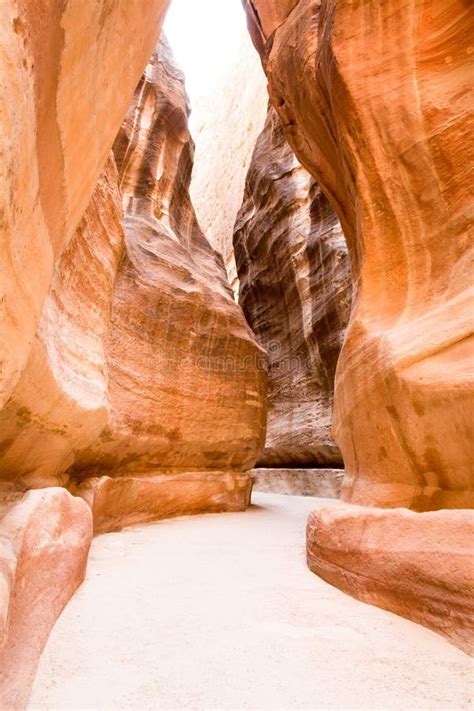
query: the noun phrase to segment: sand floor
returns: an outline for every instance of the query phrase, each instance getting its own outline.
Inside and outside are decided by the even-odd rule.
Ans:
[[[87,578],[58,621],[44,652],[29,707],[29,711],[75,709],[113,710],[210,709],[469,709],[473,688],[473,667],[470,659],[439,636],[411,622],[350,598],[306,570],[304,534],[307,513],[325,502],[321,499],[254,493],[254,506],[246,513],[188,517],[155,523],[97,537],[93,542]]]

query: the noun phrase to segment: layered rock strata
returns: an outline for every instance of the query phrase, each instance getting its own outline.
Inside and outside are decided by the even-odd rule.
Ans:
[[[265,359],[232,297],[221,256],[211,248],[198,225],[188,191],[194,149],[187,125],[188,112],[183,77],[174,64],[168,45],[163,40],[151,59],[114,147],[119,173],[110,157],[80,226],[58,263],[25,371],[0,415],[2,439],[0,474],[22,487],[61,484],[76,488],[87,478],[105,475],[145,475],[150,472],[241,471],[250,470],[262,446],[265,423]]]
[[[0,347],[0,408],[9,397],[26,367],[55,266],[72,237],[85,211],[140,77],[157,40],[168,0],[151,0],[145,4],[136,0],[85,0],[79,4],[70,0],[37,3],[26,0],[4,0],[0,5],[0,240],[0,329],[2,336]]]
[[[355,291],[351,322],[337,368],[334,435],[343,455],[347,472],[342,497],[355,504],[388,507],[407,507],[419,512],[473,506],[472,449],[473,402],[472,343],[472,246],[469,239],[470,212],[467,175],[472,117],[469,106],[472,10],[465,2],[411,0],[374,6],[368,2],[337,3],[332,0],[246,0],[251,35],[263,58],[271,97],[296,155],[319,182],[339,216],[349,247]],[[419,617],[417,601],[435,584],[451,610],[474,591],[473,570],[467,570],[459,588],[449,588],[447,581],[466,529],[467,514],[445,511],[437,517],[410,516],[419,526],[449,531],[450,544],[443,547],[412,596],[400,590],[399,571],[387,566],[384,606],[444,632],[454,640],[462,633],[460,619],[432,605],[432,614]],[[345,574],[332,578],[345,590],[363,598],[369,588],[375,559],[367,554],[362,534],[343,542],[352,552]],[[314,538],[319,519],[314,520],[308,535],[312,569],[325,576],[328,558],[336,561],[339,542],[336,527],[330,528],[324,558]],[[424,553],[414,522],[404,559],[405,571]],[[381,518],[374,518],[371,535],[378,537],[380,565],[391,549]],[[397,512],[386,511],[392,538],[402,534],[404,521]],[[365,575],[352,585],[353,564],[359,554],[366,560]],[[368,514],[356,506],[348,513],[356,529]],[[382,605],[375,595],[371,601]]]
[[[235,223],[234,244],[240,287],[239,301],[250,325],[269,357],[268,422],[265,448],[259,460],[259,466],[266,467],[342,465],[341,455],[331,435],[335,369],[350,313],[351,297],[350,271],[346,245],[337,217],[314,179],[301,165],[286,141],[280,121],[274,109],[270,107],[265,126],[256,144],[247,178],[243,204]]]

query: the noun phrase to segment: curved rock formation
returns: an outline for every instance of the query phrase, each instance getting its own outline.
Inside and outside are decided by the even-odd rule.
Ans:
[[[0,17],[7,19],[16,38],[1,43],[4,91],[0,98],[0,123],[6,122],[6,140],[1,139],[0,209],[7,289],[3,350],[3,406],[0,410],[0,509],[8,510],[0,526],[0,597],[0,706],[21,709],[26,701],[38,656],[53,622],[82,578],[93,522],[96,531],[115,529],[133,522],[187,513],[245,509],[249,504],[252,479],[249,473],[264,442],[266,361],[228,287],[222,258],[210,247],[198,225],[188,193],[193,154],[183,80],[164,42],[153,56],[115,146],[122,186],[110,149],[136,82],[151,51],[150,38],[157,35],[164,3],[112,2],[76,7],[71,3],[50,3],[33,30],[29,15],[37,6],[16,11],[16,2],[1,3]],[[11,510],[7,502],[27,488],[41,488]],[[33,42],[42,42],[32,74],[31,55]],[[27,110],[36,107],[43,124],[35,126]],[[29,97],[34,81],[43,83],[38,97]],[[52,221],[45,226],[45,209]]]
[[[6,711],[23,709],[28,699],[40,655],[54,623],[71,596],[84,578],[88,553],[92,535],[92,517],[88,506],[80,499],[59,488],[51,488],[40,491],[30,491],[17,503],[12,502],[0,523],[0,707]]]
[[[136,86],[158,37],[168,0],[151,0],[145,4],[136,0],[83,1],[79,4],[69,0],[40,3],[27,0],[4,0],[0,5],[0,274],[0,329],[2,336],[0,347],[0,408],[10,396],[25,368],[56,263],[75,231],[85,211]]]
[[[58,262],[26,369],[0,415],[1,448],[0,475],[25,487],[63,484],[75,487],[90,476],[139,474],[160,471],[248,470],[253,466],[263,442],[265,422],[265,361],[248,328],[239,307],[233,301],[221,256],[210,247],[198,225],[188,192],[194,147],[187,126],[188,111],[183,77],[175,65],[165,40],[153,55],[115,145],[125,217],[124,221],[114,159],[110,158],[81,225]],[[248,492],[243,492],[242,507],[247,506]]]
[[[351,297],[350,272],[346,245],[336,216],[313,178],[300,164],[286,141],[281,124],[274,109],[270,108],[264,129],[257,142],[247,178],[243,204],[235,225],[234,244],[238,274],[241,286],[239,300],[250,326],[269,356],[268,423],[265,449],[259,460],[259,466],[270,467],[339,465],[343,462],[331,434],[335,368],[350,313]]]
[[[343,455],[347,473],[342,497],[353,503],[387,507],[407,507],[419,511],[473,506],[472,453],[473,398],[472,349],[472,248],[468,238],[469,206],[467,170],[472,117],[469,108],[470,75],[468,68],[472,30],[472,8],[459,0],[409,0],[399,3],[337,2],[330,0],[246,0],[252,38],[262,54],[272,101],[282,120],[288,140],[305,167],[314,175],[338,213],[349,246],[355,293],[351,322],[337,369],[335,407],[335,437]],[[417,619],[415,606],[395,595],[371,601]],[[466,531],[464,518],[445,511],[438,525],[458,527],[458,535],[449,537],[455,547]],[[437,560],[437,579],[447,578],[455,551],[444,548]],[[337,578],[340,586],[362,598],[369,583],[368,577],[351,586],[348,573]],[[351,540],[351,551],[364,551],[363,529],[357,529],[359,537]],[[312,560],[313,569],[324,575],[326,562],[316,556]],[[397,513],[387,512],[395,532],[402,524]],[[336,555],[337,539],[333,528],[329,556]],[[379,525],[380,557],[384,555],[384,528]],[[363,521],[365,509],[355,508],[350,515]],[[474,588],[472,577],[463,582],[465,595]],[[411,555],[414,561],[420,555],[415,538]],[[400,583],[391,575],[388,584],[394,592]],[[422,621],[441,630],[430,615]],[[450,623],[454,637],[458,621],[452,616]]]
[[[112,157],[110,157],[79,227],[59,260],[44,307],[26,366],[12,394],[0,412],[0,478],[15,481],[20,488],[63,485],[68,481],[67,471],[74,463],[77,452],[93,443],[107,425],[110,414],[108,394],[108,367],[105,341],[108,330],[115,278],[124,245],[121,202],[117,184],[117,171]]]
[[[295,152],[320,183],[337,211],[350,247],[356,292],[352,321],[339,363],[335,415],[335,434],[346,464],[345,498],[355,503],[389,506],[403,505],[420,510],[472,504],[472,454],[468,436],[473,394],[470,363],[471,253],[467,233],[469,210],[465,176],[467,136],[470,123],[466,100],[468,90],[469,8],[463,3],[409,1],[394,7],[387,3],[378,15],[369,3],[346,3],[343,7],[332,1],[302,0],[298,3],[253,0],[263,26],[257,28],[266,42],[264,61],[272,100],[278,111]],[[387,46],[386,36],[395,38]]]
[[[323,578],[361,600],[398,613],[443,634],[451,641],[469,654],[474,654],[474,604],[472,578],[472,541],[474,537],[474,518],[469,510],[442,510],[417,514],[404,508],[387,510],[373,507],[359,507],[348,503],[326,507],[310,515],[307,528],[308,552],[308,565]]]
[[[88,477],[92,470],[116,471],[119,475],[158,470],[250,470],[262,446],[265,423],[265,364],[263,355],[246,324],[241,311],[233,301],[221,256],[210,246],[199,227],[188,193],[194,148],[187,126],[188,111],[182,74],[177,69],[166,41],[162,39],[135,93],[135,99],[114,146],[125,212],[126,248],[116,277],[107,347],[109,377],[110,423],[92,447],[77,455],[75,469]]]

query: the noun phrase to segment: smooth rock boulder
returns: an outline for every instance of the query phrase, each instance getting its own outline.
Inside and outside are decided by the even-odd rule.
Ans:
[[[472,563],[472,541],[474,537],[474,518],[468,510],[447,510],[422,513],[416,513],[403,509],[383,509],[345,504],[321,508],[310,515],[307,528],[308,552],[308,566],[318,575],[357,598],[409,618],[443,634],[457,646],[470,654],[474,654],[474,567]]]
[[[19,500],[8,503],[3,492],[0,500],[5,507],[0,520],[0,707],[6,711],[18,711],[26,706],[40,656],[54,623],[73,593],[83,580],[92,533],[92,517],[90,509],[82,499],[72,496],[63,488],[51,488],[29,492]]]

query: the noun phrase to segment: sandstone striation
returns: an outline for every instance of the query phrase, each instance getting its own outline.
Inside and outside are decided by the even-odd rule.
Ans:
[[[406,507],[418,511],[473,507],[472,452],[473,399],[472,344],[472,244],[469,240],[470,209],[467,172],[473,159],[468,138],[473,129],[469,105],[472,10],[465,2],[411,0],[375,5],[367,2],[337,3],[332,0],[245,0],[251,34],[263,58],[271,97],[296,155],[317,180],[338,214],[348,243],[355,292],[351,322],[337,368],[334,431],[347,471],[342,497],[351,503],[385,507]],[[386,572],[384,606],[458,638],[461,622],[454,614],[442,623],[440,607],[423,616],[417,612],[418,602],[438,582],[452,609],[474,591],[473,577],[463,577],[460,589],[447,586],[456,551],[466,532],[466,515],[445,511],[437,517],[410,519],[424,527],[449,531],[449,542],[436,558],[436,571],[428,567],[412,597],[400,592],[399,571],[389,564]],[[364,598],[375,563],[365,550],[363,539],[346,537],[340,545],[350,547],[349,569],[332,580],[356,596]],[[321,572],[339,548],[336,526],[330,528],[324,561],[314,562],[322,553],[314,539],[317,519],[308,534],[313,568]],[[397,512],[386,512],[392,538],[402,533],[404,521]],[[350,583],[356,559],[359,552],[366,562],[365,577]],[[381,536],[378,551],[380,562],[391,559],[390,542]],[[354,528],[368,515],[357,506],[349,511]],[[413,561],[424,552],[418,536],[411,538]],[[382,605],[375,594],[371,601]]]
[[[274,109],[270,108],[264,129],[257,141],[246,183],[244,201],[235,225],[234,244],[240,287],[240,302],[248,322],[269,357],[268,422],[265,448],[259,460],[259,466],[268,467],[341,465],[341,456],[331,434],[335,370],[350,312],[351,296],[350,272],[346,245],[336,216],[314,179],[300,164],[286,141],[281,124]]]
[[[109,423],[93,445],[76,456],[75,475],[81,478],[100,472],[134,473],[161,470],[250,470],[261,448],[265,429],[265,360],[244,319],[241,309],[233,301],[222,258],[209,244],[199,227],[188,192],[193,159],[193,145],[187,125],[188,110],[182,73],[176,67],[165,39],[161,40],[135,93],[135,98],[114,146],[125,213],[126,244],[115,282],[110,325],[107,336],[108,390],[111,413]]]
[[[183,77],[174,64],[165,39],[151,59],[114,147],[120,175],[110,157],[82,221],[59,261],[51,283],[27,365],[17,385],[0,415],[1,448],[0,475],[17,483],[21,488],[60,484],[75,488],[87,477],[201,470],[244,471],[252,468],[263,441],[265,422],[265,359],[232,297],[221,256],[210,246],[199,227],[188,194],[194,147],[187,126],[188,112]]]
[[[468,60],[470,11],[464,3],[404,1],[394,9],[385,3],[379,15],[369,3],[347,3],[342,6],[333,2],[256,0],[247,4],[252,26],[265,42],[264,57],[271,98],[283,122],[287,136],[299,159],[314,175],[336,209],[349,245],[356,291],[352,319],[338,369],[335,415],[335,434],[346,464],[345,498],[356,503],[429,509],[472,504],[472,454],[468,437],[473,394],[470,356],[472,251],[468,241],[469,198],[465,180],[467,139],[471,121],[466,101],[469,88]]]
[[[0,347],[0,408],[11,395],[26,366],[55,267],[83,216],[139,79],[158,37],[168,0],[151,0],[145,4],[137,1],[109,0],[103,3],[93,0],[40,3],[23,0],[4,0],[0,5],[0,211],[1,218],[0,271],[0,328],[2,335]]]

